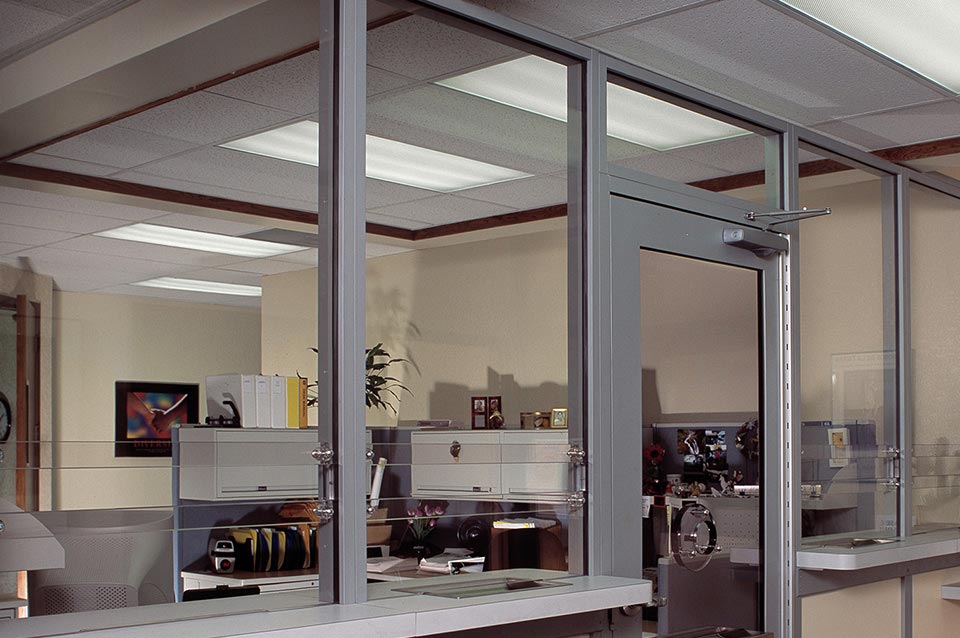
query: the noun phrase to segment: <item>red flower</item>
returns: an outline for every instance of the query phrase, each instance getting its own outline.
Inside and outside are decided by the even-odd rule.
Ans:
[[[665,450],[660,444],[652,444],[644,447],[643,454],[644,460],[653,465],[658,465],[663,461],[665,454]]]

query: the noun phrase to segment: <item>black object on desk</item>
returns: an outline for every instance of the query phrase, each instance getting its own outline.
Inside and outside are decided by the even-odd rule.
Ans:
[[[225,585],[219,585],[214,588],[192,589],[183,592],[183,601],[186,602],[200,600],[207,600],[260,594],[260,590],[259,586],[253,585],[232,587]]]

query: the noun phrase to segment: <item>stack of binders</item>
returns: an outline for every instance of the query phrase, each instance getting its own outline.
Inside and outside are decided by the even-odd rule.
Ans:
[[[207,415],[210,421],[223,422],[239,417],[240,427],[249,428],[299,429],[308,427],[307,410],[307,379],[298,377],[236,374],[206,376]]]

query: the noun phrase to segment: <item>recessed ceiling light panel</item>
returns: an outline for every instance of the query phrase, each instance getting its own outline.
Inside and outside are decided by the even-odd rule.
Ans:
[[[306,247],[244,238],[144,223],[138,223],[127,226],[93,233],[97,236],[114,239],[131,241],[252,258],[270,257],[305,250]]]
[[[924,76],[956,93],[960,93],[960,67],[957,63],[958,39],[960,32],[960,11],[954,2],[939,0],[912,0],[908,2],[879,2],[875,0],[779,0],[782,2],[876,51],[882,55]]]
[[[257,286],[236,284],[171,277],[161,277],[136,283],[132,285],[155,288],[195,292],[251,297],[261,297],[261,287]]]
[[[607,131],[609,136],[662,151],[748,134],[746,130],[608,82],[607,97]],[[436,82],[442,86],[560,121],[567,121],[567,66],[539,57],[527,56]]]
[[[527,173],[447,153],[370,135],[366,135],[366,177],[441,192],[451,192],[532,176]],[[316,166],[319,162],[319,124],[305,121],[289,125],[223,144],[227,148]]]

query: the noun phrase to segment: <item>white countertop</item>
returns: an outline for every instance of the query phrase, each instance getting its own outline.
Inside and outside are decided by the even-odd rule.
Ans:
[[[607,576],[564,576],[543,570],[518,569],[429,579],[439,584],[456,578],[458,583],[495,577],[528,578],[547,578],[570,584],[563,587],[517,590],[508,593],[459,600],[394,591],[400,587],[409,586],[410,582],[372,584],[368,603],[348,605],[317,605],[314,591],[292,592],[207,601],[33,618],[11,622],[4,626],[4,636],[11,638],[33,638],[51,635],[81,635],[85,638],[157,638],[175,635],[196,638],[215,638],[243,634],[246,638],[281,635],[285,638],[315,637],[319,626],[323,627],[323,638],[408,638],[587,612],[649,602],[653,595],[650,581]]]
[[[817,543],[828,543],[834,540],[856,536],[848,534],[824,537],[803,545],[797,553],[797,565],[800,569],[815,570],[839,570],[844,571],[864,569],[947,555],[960,552],[960,529],[949,529],[915,535],[907,538],[894,538],[895,542],[854,548],[822,545]]]

